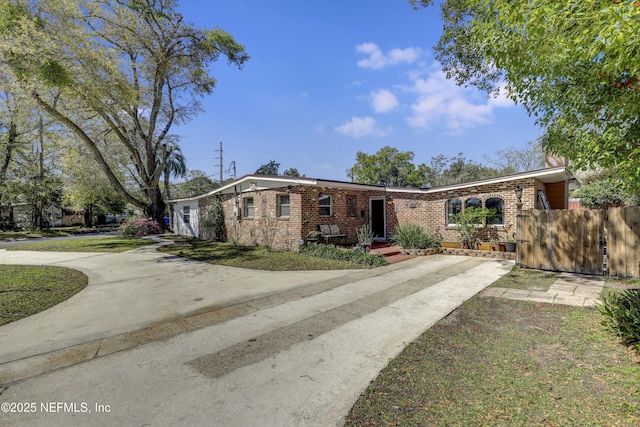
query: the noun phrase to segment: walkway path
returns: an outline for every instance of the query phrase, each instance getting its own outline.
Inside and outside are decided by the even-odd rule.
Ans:
[[[600,276],[584,275],[569,273],[561,273],[557,280],[553,283],[547,291],[539,291],[491,287],[484,290],[479,295],[483,297],[498,297],[510,299],[579,306],[594,306],[596,302],[600,300],[600,295],[604,286],[604,277]]]

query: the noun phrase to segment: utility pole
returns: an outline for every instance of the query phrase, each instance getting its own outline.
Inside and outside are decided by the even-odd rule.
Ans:
[[[224,142],[220,141],[220,161],[219,172],[220,179],[219,181],[221,185],[223,181],[223,149],[222,147],[223,143]]]
[[[224,142],[220,141],[219,146],[219,150],[215,150],[220,152],[219,157],[215,158],[219,160],[219,181],[221,185],[223,181],[223,143]]]

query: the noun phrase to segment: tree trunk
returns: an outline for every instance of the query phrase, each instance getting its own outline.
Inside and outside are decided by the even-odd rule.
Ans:
[[[17,130],[17,125],[12,121],[9,125],[9,130],[7,140],[7,144],[6,151],[2,160],[2,164],[0,166],[0,187],[4,186],[4,184],[9,165],[12,158],[13,151],[16,141],[18,135]]]
[[[165,210],[166,205],[163,199],[160,189],[157,187],[154,189],[150,189],[147,193],[147,199],[151,201],[145,208],[144,212],[146,217],[153,219],[158,222],[162,230],[166,230],[166,226],[164,222]]]
[[[85,207],[84,214],[84,218],[85,226],[88,227],[92,227],[93,225],[93,205],[88,205],[90,206]]]

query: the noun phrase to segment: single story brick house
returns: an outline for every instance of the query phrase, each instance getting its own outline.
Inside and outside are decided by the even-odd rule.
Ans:
[[[265,244],[275,248],[294,250],[323,225],[338,226],[331,231],[344,236],[332,238],[328,242],[349,244],[357,242],[357,229],[367,223],[379,241],[387,241],[393,234],[397,224],[416,223],[441,236],[444,240],[455,241],[456,236],[450,217],[468,207],[481,207],[494,208],[497,212],[495,223],[486,227],[491,238],[501,239],[515,231],[517,207],[516,187],[522,189],[522,209],[568,209],[568,183],[571,178],[564,166],[560,166],[465,183],[429,188],[399,188],[299,177],[247,175],[203,195],[170,201],[174,204],[174,232],[180,235],[211,239],[202,224],[215,199],[220,199],[224,210],[226,239],[249,245]]]

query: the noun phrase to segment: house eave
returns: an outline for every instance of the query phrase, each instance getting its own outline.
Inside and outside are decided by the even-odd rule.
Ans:
[[[387,187],[387,191],[399,193],[437,193],[474,187],[499,183],[503,183],[516,181],[534,178],[544,183],[552,183],[564,181],[570,179],[571,175],[567,172],[565,166],[543,169],[514,174],[475,181],[423,189],[402,187]]]

